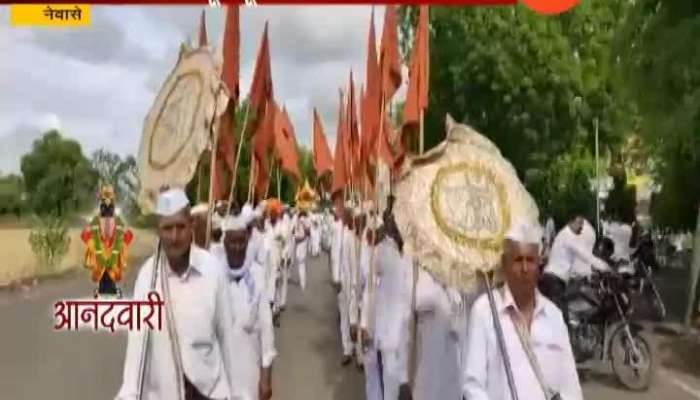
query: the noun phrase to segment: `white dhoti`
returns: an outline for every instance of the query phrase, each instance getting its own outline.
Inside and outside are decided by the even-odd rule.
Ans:
[[[406,361],[403,356],[405,352],[381,350],[378,356],[382,358],[379,361],[382,367],[381,382],[383,389],[384,399],[398,399],[400,385],[407,381],[406,376]]]
[[[296,249],[296,265],[298,270],[300,285],[303,291],[305,290],[306,284],[306,257],[308,246],[308,240],[305,240],[297,244]]]
[[[381,377],[381,373],[377,350],[371,345],[363,355],[363,361],[365,381],[366,400],[383,400],[383,395]]]
[[[344,291],[340,291],[337,296],[340,319],[340,327],[342,348],[344,356],[351,356],[353,351],[353,345],[350,333],[349,310],[349,301]]]
[[[311,228],[310,235],[310,247],[312,257],[317,257],[320,253],[321,238],[321,234],[320,227],[316,226]]]

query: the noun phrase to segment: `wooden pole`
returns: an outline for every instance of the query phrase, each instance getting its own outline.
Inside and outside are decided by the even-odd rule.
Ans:
[[[278,164],[277,175],[277,198],[280,199],[281,199],[281,172]]]
[[[203,166],[201,163],[201,158],[198,167],[198,175],[197,186],[196,191],[197,189],[196,199],[197,203],[201,203],[201,187]]]
[[[213,146],[211,154],[210,170],[209,181],[209,187],[208,208],[207,213],[206,236],[205,247],[208,249],[211,237],[212,214],[213,210],[214,198],[214,190],[217,158],[216,153],[217,153],[216,149],[218,144],[218,134],[215,134],[213,140]]]
[[[268,180],[264,198],[267,198],[269,193],[270,186],[272,179],[275,167],[279,165],[278,164],[273,158],[273,160],[270,166],[270,170],[268,174]]]
[[[231,210],[234,195],[238,178],[238,168],[240,160],[242,149],[242,145],[245,137],[245,133],[247,128],[250,106],[250,102],[248,102],[244,119],[243,125],[239,139],[238,147],[236,155],[234,161],[234,169],[232,174],[232,178],[231,189],[229,194],[227,210],[226,215],[229,215]]]
[[[420,112],[419,129],[419,153],[421,156],[424,152],[424,111],[422,108]]]
[[[255,183],[257,180],[257,176],[258,170],[257,165],[255,162],[254,151],[251,151],[250,168],[248,187],[247,197],[247,201],[250,202],[254,191]]]

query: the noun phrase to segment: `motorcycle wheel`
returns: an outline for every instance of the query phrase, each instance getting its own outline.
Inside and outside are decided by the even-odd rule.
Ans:
[[[609,355],[614,373],[622,385],[631,390],[638,391],[644,391],[648,389],[650,385],[653,372],[653,357],[651,345],[647,339],[638,332],[632,332],[632,339],[637,350],[636,354],[631,345],[630,341],[623,325],[616,329],[611,338]]]

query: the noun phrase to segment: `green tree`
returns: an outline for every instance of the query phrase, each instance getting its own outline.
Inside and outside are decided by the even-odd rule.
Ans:
[[[696,216],[700,194],[700,93],[700,44],[697,39],[700,35],[700,2],[685,0],[638,0],[622,20],[622,28],[615,42],[615,47],[621,58],[616,68],[619,85],[635,104],[641,119],[639,126],[640,135],[655,162],[655,180],[661,185],[662,191],[654,197],[652,203],[652,215],[656,224],[677,229],[692,229]]]
[[[589,185],[579,173],[589,174],[588,170],[576,169],[577,173],[563,174],[551,170],[558,166],[557,160],[578,157],[590,158],[594,148],[593,119],[600,120],[600,141],[605,147],[616,148],[631,122],[628,103],[619,101],[610,68],[613,58],[611,46],[618,20],[625,12],[628,2],[618,0],[606,2],[584,2],[571,11],[559,16],[543,17],[520,5],[512,7],[431,7],[430,22],[430,98],[425,120],[425,144],[428,149],[444,139],[444,118],[448,112],[458,121],[470,125],[490,138],[513,164],[541,206],[552,199],[542,196],[550,191],[542,177],[556,174],[559,179],[569,178],[577,180],[563,183],[565,191]],[[414,7],[400,7],[402,53],[406,60],[410,49],[416,12]],[[594,193],[588,190],[577,194],[595,198]]]
[[[112,153],[105,149],[99,149],[92,154],[91,160],[91,164],[97,173],[101,184],[111,184],[115,189],[117,200],[117,204],[124,208],[125,213],[133,217],[137,216],[140,212],[136,201],[138,193],[138,178],[136,162],[135,158],[131,154],[123,160],[118,154]]]
[[[29,203],[34,212],[41,215],[54,214],[64,218],[71,212],[78,210],[94,201],[94,197],[98,176],[96,172],[91,166],[89,161],[83,154],[80,144],[73,140],[63,138],[58,131],[53,130],[48,132],[40,139],[34,142],[31,152],[23,156],[21,160],[21,168]]]
[[[23,192],[23,182],[20,176],[11,174],[11,175],[0,176],[0,215],[7,214],[13,214],[18,217],[20,216],[24,208],[24,205],[22,200]]]

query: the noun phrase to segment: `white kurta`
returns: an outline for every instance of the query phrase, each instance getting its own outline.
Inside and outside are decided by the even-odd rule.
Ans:
[[[511,400],[511,395],[493,326],[491,310],[486,295],[482,295],[475,302],[470,315],[467,362],[463,371],[463,394],[467,400]],[[552,303],[537,291],[535,309],[530,329],[530,338],[534,354],[538,360],[547,386],[560,393],[562,400],[582,400],[582,395],[568,334],[561,311]],[[545,398],[541,386],[522,346],[515,327],[507,311],[509,307],[516,307],[510,292],[506,286],[494,292],[495,301],[503,331],[506,348],[512,366],[514,381],[519,399],[536,400]]]
[[[231,386],[233,393],[232,400],[257,400],[260,375],[260,369],[270,367],[277,353],[275,347],[271,311],[265,296],[265,284],[264,267],[248,257],[241,271],[245,271],[238,280],[228,267],[226,277],[228,281],[228,293],[234,312],[238,317],[231,321],[228,328],[231,330],[233,343],[230,347],[233,351],[232,358],[236,360],[233,370]],[[227,262],[223,248],[212,250],[223,262]]]
[[[365,385],[365,396],[366,400],[382,400],[383,396],[381,380],[381,373],[377,350],[373,342],[374,332],[374,307],[370,284],[370,276],[371,262],[375,262],[375,277],[376,275],[376,253],[372,257],[372,252],[376,249],[365,240],[363,244],[361,259],[361,285],[360,327],[365,330],[371,339],[370,343],[363,353],[362,360],[364,369]]]
[[[349,283],[344,280],[348,274],[342,271],[346,266],[344,259],[343,245],[345,244],[345,233],[346,229],[341,220],[336,220],[334,226],[331,254],[331,264],[332,278],[333,282],[340,285],[340,289],[337,295],[341,340],[343,355],[348,356],[352,354],[352,345],[350,336],[349,317],[349,304],[347,300],[347,291],[349,287]]]
[[[227,297],[226,283],[222,273],[223,265],[208,252],[193,245],[190,251],[190,266],[183,275],[178,276],[171,271],[164,253],[160,253],[163,260],[170,290],[170,299],[165,297],[161,288],[163,276],[159,269],[156,287],[162,299],[172,305],[184,373],[190,381],[203,395],[215,399],[229,399],[231,391],[229,384],[235,362],[230,346],[233,339],[228,323],[235,318]],[[143,400],[170,400],[178,398],[177,385],[177,375],[164,306],[162,312],[163,330],[151,332],[148,354],[150,366],[146,372]],[[138,378],[144,331],[129,331],[124,367],[123,382],[116,399],[123,400],[136,400],[138,396]],[[155,257],[150,257],[140,269],[135,285],[133,299],[146,300],[149,292]]]
[[[267,298],[269,302],[276,302],[277,284],[279,277],[282,259],[282,254],[284,242],[283,227],[280,220],[274,226],[268,220],[266,223],[266,229],[264,238],[265,256],[265,269],[266,275],[265,277]]]
[[[310,224],[309,217],[305,216],[297,216],[294,221],[293,230],[293,238],[295,245],[295,262],[299,275],[299,279],[302,290],[305,290],[306,284],[306,258],[309,245],[309,236],[306,232],[311,229]]]
[[[456,293],[448,294],[448,290],[439,285],[427,272],[420,270],[416,288],[416,312],[418,316],[417,329],[416,363],[415,382],[413,392],[413,398],[417,400],[448,399],[459,399],[461,395],[460,356],[460,339],[459,330],[465,330],[467,326],[458,326],[457,321],[465,323],[463,319],[458,318],[461,314],[454,304]]]
[[[586,270],[590,271],[589,265],[597,269],[607,269],[607,264],[593,255],[591,251],[593,246],[591,242],[591,235],[589,231],[592,227],[586,228],[584,224],[584,229],[580,235],[576,235],[567,224],[560,231],[557,235],[553,243],[548,262],[545,268],[545,272],[553,274],[567,283],[574,272],[579,271],[578,274],[585,274]],[[578,261],[582,263],[576,268]]]
[[[316,257],[320,254],[321,242],[322,224],[321,226],[320,216],[317,214],[312,214],[310,218],[311,227],[310,236],[310,240],[309,244],[312,257]]]
[[[408,382],[408,345],[410,338],[410,308],[412,292],[412,261],[409,255],[400,253],[397,245],[393,239],[386,237],[377,247],[377,283],[374,301],[374,347],[382,353],[384,398],[397,398],[399,386],[404,383]]]

